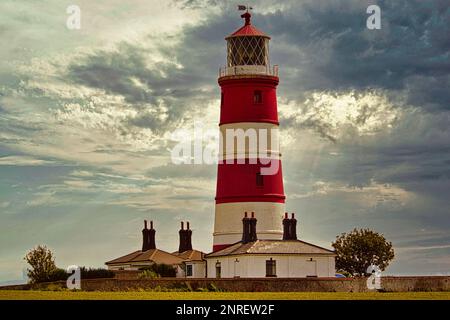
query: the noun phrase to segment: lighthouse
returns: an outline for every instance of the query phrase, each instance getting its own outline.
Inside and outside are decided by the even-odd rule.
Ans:
[[[221,91],[220,120],[219,126],[222,139],[219,154],[215,207],[215,217],[213,239],[213,252],[242,240],[242,218],[245,213],[254,216],[259,220],[256,229],[258,239],[276,240],[283,238],[282,222],[285,210],[285,199],[278,136],[278,121],[276,89],[279,82],[278,73],[278,66],[271,66],[269,58],[269,45],[270,37],[252,25],[251,14],[247,11],[242,16],[245,25],[225,38],[227,42],[227,63],[225,67],[220,68],[218,81]],[[234,143],[237,138],[227,133],[244,133],[244,144]],[[251,149],[249,140],[256,137],[258,141],[257,150]],[[233,148],[226,148],[231,144]],[[266,170],[270,166],[273,170]]]

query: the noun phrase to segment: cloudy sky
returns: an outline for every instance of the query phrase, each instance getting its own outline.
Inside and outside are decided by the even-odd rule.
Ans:
[[[22,279],[25,253],[37,244],[46,244],[55,252],[57,264],[62,267],[73,264],[100,267],[110,259],[140,248],[142,219],[154,219],[157,231],[157,247],[168,251],[177,250],[179,220],[192,221],[194,247],[207,252],[211,250],[216,170],[214,165],[177,166],[171,163],[172,134],[176,129],[191,129],[195,120],[217,130],[220,94],[217,83],[217,70],[225,61],[225,36],[242,25],[235,1],[229,1],[71,0],[2,0],[0,4],[0,235],[0,282]],[[369,227],[384,234],[395,245],[396,257],[386,274],[448,274],[450,270],[450,4],[447,0],[411,1],[309,0],[254,2],[254,24],[271,36],[271,62],[280,65],[280,83],[278,93],[287,210],[299,215],[299,235],[301,239],[329,247],[336,235],[358,227]],[[382,14],[382,30],[367,30],[368,4],[379,4]],[[81,30],[68,30],[66,8],[73,3],[81,8]]]

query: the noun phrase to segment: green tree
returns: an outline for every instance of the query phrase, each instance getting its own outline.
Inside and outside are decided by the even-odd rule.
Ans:
[[[394,257],[394,250],[391,242],[388,242],[383,235],[369,229],[355,229],[349,233],[343,233],[336,237],[336,241],[332,243],[332,245],[336,253],[336,269],[346,272],[354,276],[365,276],[367,269],[370,265],[376,265],[382,271],[384,271]]]
[[[40,282],[51,281],[52,275],[58,271],[58,269],[55,264],[53,254],[45,245],[40,245],[35,248],[29,251],[24,258],[31,267],[31,269],[27,269],[27,274],[31,283],[36,283]]]

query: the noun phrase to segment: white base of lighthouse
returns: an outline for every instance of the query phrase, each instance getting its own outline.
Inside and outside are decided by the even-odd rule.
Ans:
[[[261,202],[241,202],[237,203],[226,203],[216,204],[215,211],[215,221],[213,237],[213,246],[232,244],[242,240],[242,219],[246,211],[250,217],[251,212],[255,212],[255,218],[258,218],[257,229],[257,233],[258,239],[282,239],[283,234],[282,225],[282,220],[284,216],[285,208],[285,203]]]

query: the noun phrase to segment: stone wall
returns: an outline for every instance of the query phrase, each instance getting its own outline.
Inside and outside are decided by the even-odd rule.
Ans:
[[[398,292],[402,291],[450,291],[450,276],[413,276],[409,277],[382,277],[381,286],[386,291]]]
[[[200,279],[163,279],[141,280],[133,280],[115,279],[99,281],[86,280],[82,285],[83,290],[114,290],[153,289],[158,287],[172,289],[183,289],[188,288],[193,290],[197,290],[201,288],[207,288],[211,289],[214,287],[224,291],[259,292],[270,292],[283,291],[287,292],[294,291],[313,291],[332,292],[336,291],[347,292],[353,291],[354,292],[363,291],[365,287],[365,281],[358,281],[354,279],[341,279],[331,278],[309,279],[304,278],[294,279],[277,279],[272,278],[268,279],[264,278],[260,279],[208,279],[202,278]]]
[[[258,292],[262,291],[271,292],[290,292],[294,291],[301,292],[367,292],[366,279],[362,278],[294,278],[289,279],[285,278],[237,279],[207,279],[203,278],[197,279],[164,278],[147,280],[131,279],[124,279],[125,273],[121,277],[110,279],[88,279],[82,281],[82,290],[89,291],[122,291],[142,289],[153,289],[157,288],[164,289],[197,290],[201,288],[207,288],[211,289],[214,287],[224,291]],[[450,291],[450,276],[417,276],[413,277],[383,277],[381,283],[383,290],[390,292],[417,291]],[[20,288],[24,289],[40,289],[45,288],[49,284],[39,284],[37,285],[25,285]],[[19,289],[19,285],[0,288],[3,289]],[[58,284],[65,287],[64,281],[52,284]]]
[[[138,279],[140,273],[141,275],[142,271],[136,270],[114,270],[116,280],[117,279],[124,279],[129,280]]]

